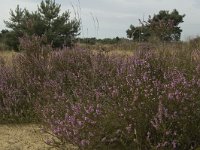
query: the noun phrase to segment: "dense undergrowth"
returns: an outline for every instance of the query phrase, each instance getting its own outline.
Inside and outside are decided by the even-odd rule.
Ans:
[[[5,65],[2,59],[0,66],[0,121],[3,123],[14,122],[38,122],[42,123],[44,127],[43,131],[54,135],[56,138],[47,140],[46,143],[55,147],[66,149],[69,144],[72,144],[80,149],[169,149],[195,149],[200,147],[200,69],[197,55],[199,50],[187,50],[183,49],[178,51],[160,50],[148,49],[135,51],[133,56],[110,55],[103,52],[94,52],[82,49],[81,48],[52,51],[50,47],[45,47],[41,45],[42,41],[46,38],[32,37],[32,38],[21,38],[21,48],[25,51],[16,56],[13,60],[13,65],[9,66]]]

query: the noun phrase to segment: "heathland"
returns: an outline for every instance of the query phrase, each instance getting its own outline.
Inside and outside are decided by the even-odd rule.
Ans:
[[[8,30],[1,30],[0,36],[0,149],[4,150],[9,149],[75,149],[92,150],[96,149],[103,150],[121,150],[172,149],[177,150],[200,149],[200,41],[199,37],[184,42],[180,40],[182,30],[179,26],[185,16],[180,14],[176,9],[171,12],[162,10],[146,21],[140,21],[141,26],[136,27],[131,25],[127,32],[128,38],[101,39],[91,38],[78,38],[81,25],[80,17],[70,20],[70,12],[60,12],[61,5],[56,4],[54,0],[44,0],[35,12],[30,12],[26,9],[21,9],[18,5],[15,11],[11,11],[11,19],[5,22]]]
[[[7,125],[11,123],[17,124],[26,123],[33,124],[37,123],[36,128],[37,135],[31,134],[33,141],[35,136],[39,136],[38,126],[42,132],[41,135],[45,135],[46,139],[45,143],[55,148],[66,149],[79,148],[82,149],[132,149],[197,149],[200,144],[199,138],[200,110],[199,92],[200,88],[199,73],[200,43],[197,39],[189,42],[163,43],[123,43],[107,45],[86,45],[78,44],[72,49],[67,48],[54,50],[49,46],[41,46],[42,39],[38,37],[32,37],[31,39],[26,37],[21,41],[23,52],[1,52],[0,80],[1,120],[5,125],[1,125],[4,131],[3,135],[9,134],[13,131],[13,139],[25,130],[32,132],[26,125],[22,125],[18,131],[14,128],[9,129]],[[24,150],[29,142],[20,144],[25,144]],[[28,131],[26,135],[30,136]]]

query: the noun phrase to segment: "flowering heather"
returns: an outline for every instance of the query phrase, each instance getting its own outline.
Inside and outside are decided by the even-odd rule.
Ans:
[[[130,149],[134,148],[147,149],[192,149],[199,146],[199,123],[200,119],[199,114],[199,106],[198,97],[199,83],[196,77],[198,73],[192,78],[188,75],[176,69],[158,67],[152,61],[155,56],[152,51],[142,56],[140,55],[127,57],[111,56],[100,53],[96,54],[83,50],[67,50],[55,52],[52,58],[52,65],[53,77],[45,82],[46,91],[48,91],[48,98],[43,98],[49,101],[47,105],[41,109],[44,123],[60,141],[60,145],[72,144],[82,149]],[[51,144],[58,147],[58,141],[52,140]],[[191,134],[191,127],[194,132]]]
[[[100,52],[96,53],[81,49],[65,49],[61,51],[57,51],[49,52],[48,49],[39,45],[31,45],[35,42],[24,42],[36,50],[39,49],[37,56],[35,53],[28,55],[26,49],[30,50],[26,44],[25,53],[14,59],[15,65],[10,68],[0,64],[0,111],[4,121],[8,116],[11,118],[23,118],[28,121],[35,117],[40,120],[44,127],[44,131],[55,136],[55,139],[49,139],[46,143],[55,147],[67,149],[67,145],[71,144],[80,149],[185,149],[195,149],[200,147],[200,79],[200,70],[198,64],[187,68],[195,68],[191,72],[178,65],[167,62],[171,58],[167,56],[163,57],[154,51],[148,51],[145,53],[138,52],[135,56],[128,56],[110,55]],[[32,40],[38,40],[37,38]],[[173,60],[178,62],[179,60]]]

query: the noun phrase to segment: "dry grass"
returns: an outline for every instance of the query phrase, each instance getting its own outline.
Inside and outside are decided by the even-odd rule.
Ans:
[[[6,64],[10,65],[11,63],[12,65],[12,57],[17,54],[16,52],[12,51],[0,51],[0,57],[1,57],[5,60]]]
[[[0,150],[47,150],[52,149],[44,143],[44,140],[49,136],[40,132],[40,129],[38,125],[30,124],[32,125],[0,125]]]

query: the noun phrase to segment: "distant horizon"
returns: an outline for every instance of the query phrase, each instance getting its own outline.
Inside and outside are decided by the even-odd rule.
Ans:
[[[181,40],[185,41],[191,38],[197,37],[200,33],[199,26],[200,28],[200,1],[196,0],[192,0],[189,2],[186,0],[179,0],[175,1],[171,0],[165,1],[167,0],[100,0],[95,1],[89,0],[76,0],[72,2],[69,0],[56,0],[56,3],[61,4],[61,11],[70,10],[72,17],[74,14],[73,6],[79,14],[82,21],[82,28],[80,37],[95,37],[99,39],[120,37],[121,38],[127,38],[126,31],[132,23],[133,24],[138,27],[139,23],[138,19],[142,19],[147,20],[149,15],[153,16],[153,15],[158,13],[161,10],[167,10],[171,11],[176,8],[180,14],[185,14],[184,22],[179,25],[183,31],[181,35]],[[30,1],[22,0],[15,0],[17,1],[9,0],[2,0],[0,8],[0,30],[6,29],[4,22],[9,20],[10,14],[9,15],[10,9],[15,10],[17,5],[19,4],[20,8],[26,8],[31,11],[37,10],[37,5],[39,5],[42,0],[28,0]]]

